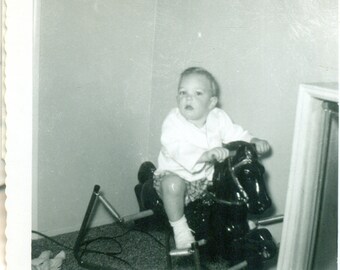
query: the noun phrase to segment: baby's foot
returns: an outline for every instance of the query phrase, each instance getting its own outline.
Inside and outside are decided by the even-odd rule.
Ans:
[[[184,214],[179,220],[175,221],[169,221],[171,226],[173,227],[175,241],[176,247],[177,249],[181,249],[190,248],[191,244],[191,243],[195,242],[195,239],[192,233],[192,231],[189,227],[185,216]]]
[[[185,228],[182,227],[177,230],[174,230],[174,237],[177,250],[178,249],[183,249],[190,248],[192,243],[195,242],[195,239],[189,227]]]

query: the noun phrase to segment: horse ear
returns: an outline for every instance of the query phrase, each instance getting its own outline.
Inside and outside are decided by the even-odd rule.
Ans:
[[[249,154],[250,153],[252,159],[256,159],[257,161],[258,157],[258,156],[255,144],[250,143],[246,146],[246,150]]]
[[[227,144],[222,144],[222,146],[230,151],[236,151],[239,147],[243,145],[248,144],[247,142],[243,141],[235,141],[231,142]]]
[[[147,162],[142,163],[139,169],[138,174],[138,179],[139,183],[143,184],[144,183],[148,180],[153,178],[153,174],[156,169],[155,165],[151,162],[149,161],[145,161]]]

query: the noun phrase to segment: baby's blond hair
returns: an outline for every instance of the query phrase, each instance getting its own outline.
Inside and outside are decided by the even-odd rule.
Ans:
[[[218,96],[219,92],[219,87],[217,82],[213,75],[205,69],[200,67],[189,67],[182,72],[180,76],[179,85],[184,77],[193,74],[197,74],[205,76],[210,82],[211,86],[212,97],[213,96]]]

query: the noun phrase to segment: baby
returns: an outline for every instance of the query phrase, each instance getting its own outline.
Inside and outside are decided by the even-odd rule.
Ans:
[[[259,154],[269,151],[270,147],[267,141],[253,137],[250,133],[232,122],[228,115],[222,110],[216,107],[218,100],[218,85],[214,77],[205,69],[197,67],[192,67],[187,69],[181,74],[178,87],[177,100],[178,107],[171,110],[162,125],[161,143],[162,147],[158,159],[158,167],[155,172],[154,187],[163,201],[166,214],[173,229],[176,247],[180,249],[190,247],[195,240],[184,214],[184,206],[202,196],[207,188],[208,182],[212,180],[214,161],[221,162],[229,156],[229,151],[222,147],[222,143],[227,143],[238,140],[254,143]]]

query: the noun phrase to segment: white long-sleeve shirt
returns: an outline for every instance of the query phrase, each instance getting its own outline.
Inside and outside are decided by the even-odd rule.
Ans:
[[[222,109],[216,108],[210,111],[205,124],[202,128],[199,128],[185,119],[180,113],[179,108],[173,108],[164,121],[162,127],[161,141],[162,147],[158,159],[158,167],[155,173],[157,175],[163,172],[169,171],[176,174],[187,181],[194,181],[206,178],[211,180],[213,175],[213,166],[208,163],[197,163],[203,153],[216,147],[221,147],[223,143],[227,143],[238,140],[250,142],[253,137],[249,132],[245,130],[240,126],[233,123],[230,118]]]

